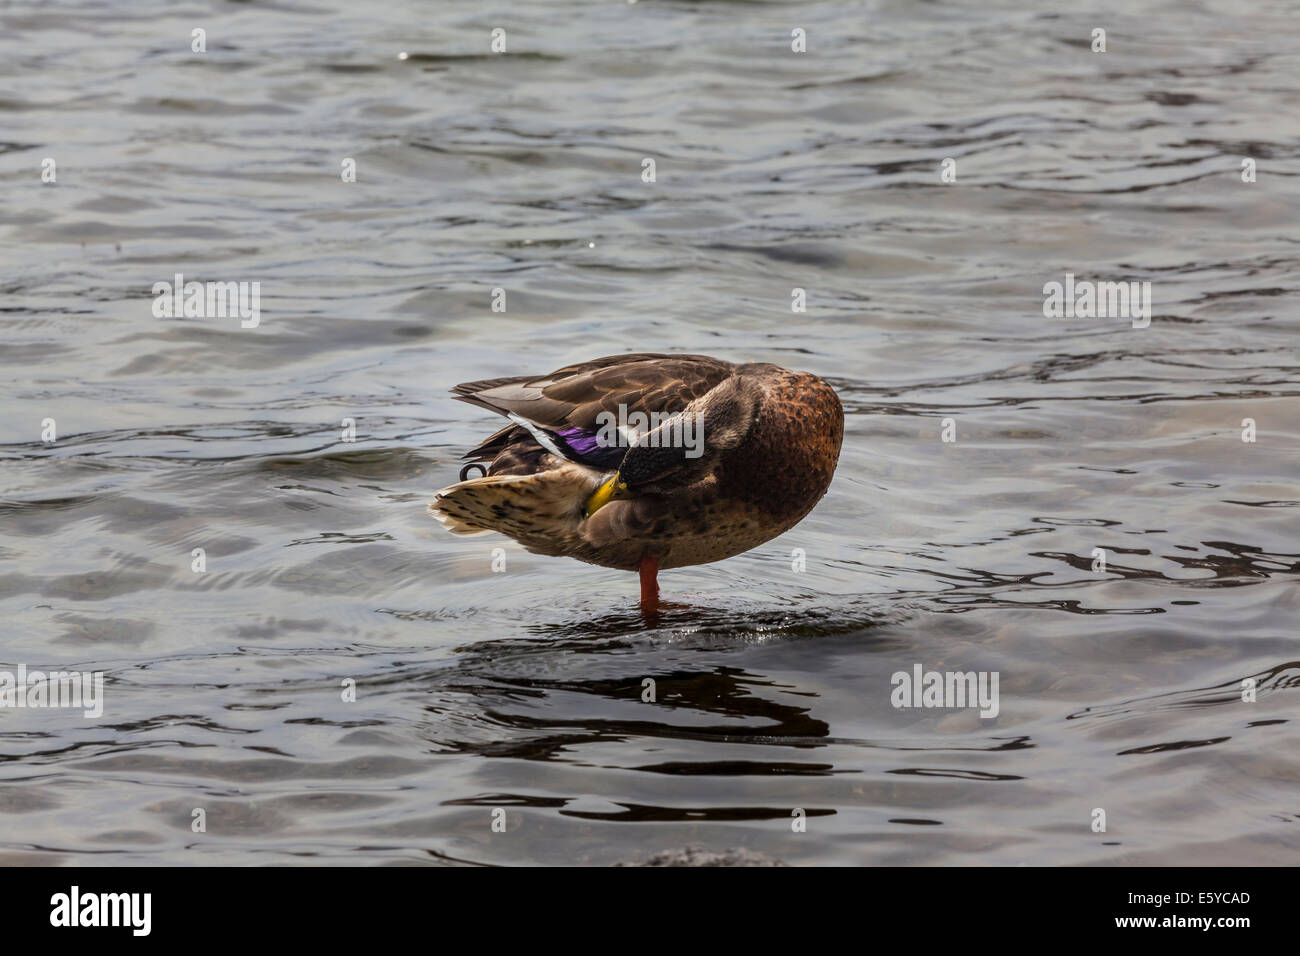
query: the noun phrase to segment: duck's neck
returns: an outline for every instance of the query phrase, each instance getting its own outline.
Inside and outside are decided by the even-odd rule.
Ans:
[[[793,523],[809,511],[823,495],[833,475],[842,440],[842,411],[837,397],[825,383],[812,375],[790,373],[769,384],[750,433],[737,446],[724,454],[718,473],[720,495],[752,504],[778,521]]]

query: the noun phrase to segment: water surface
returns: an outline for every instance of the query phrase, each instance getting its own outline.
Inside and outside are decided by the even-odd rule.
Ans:
[[[1300,25],[1283,2],[1125,3],[1052,14],[1011,3],[311,3],[13,3],[0,10],[0,382],[0,651],[4,664],[105,671],[107,712],[0,710],[0,863],[175,864],[347,863],[612,864],[675,846],[743,847],[796,864],[1289,864],[1300,847],[1297,630],[1300,385],[1296,319]],[[672,609],[652,627],[637,614],[635,576],[526,553],[502,538],[454,539],[425,515],[425,504],[496,421],[446,394],[451,385],[637,350],[698,352],[817,371],[836,386],[847,410],[845,447],[831,493],[795,530],[738,559],[661,575]],[[1065,276],[1152,282],[1150,327],[1111,318],[1044,318],[1042,287]],[[889,678],[914,667],[1000,674],[1000,712],[895,709]],[[189,280],[261,282],[262,320],[154,317],[150,288],[180,272]],[[492,28],[507,30],[507,53],[489,51]],[[807,31],[808,53],[790,52],[793,28]],[[44,158],[56,159],[57,183],[41,184]]]

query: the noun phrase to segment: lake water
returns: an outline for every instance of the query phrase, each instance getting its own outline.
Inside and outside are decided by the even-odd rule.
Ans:
[[[1286,2],[1116,3],[1057,15],[1011,3],[288,3],[16,3],[0,7],[0,651],[2,667],[105,672],[103,717],[66,709],[0,709],[0,863],[183,864],[357,863],[610,864],[677,847],[746,848],[793,864],[1293,864],[1299,849],[1300,364],[1295,292],[1300,272],[1300,22]],[[425,515],[433,491],[456,480],[460,455],[500,423],[447,394],[458,381],[533,372],[619,351],[686,351],[812,370],[835,385],[847,411],[844,449],[830,494],[796,529],[740,558],[660,575],[670,610],[652,627],[638,615],[636,576],[526,553],[502,537],[455,539]],[[893,707],[892,675],[915,669],[997,674],[999,711]],[[180,273],[190,282],[260,282],[260,319],[155,316],[153,286]],[[1044,316],[1044,285],[1076,280],[1151,282],[1151,318]]]

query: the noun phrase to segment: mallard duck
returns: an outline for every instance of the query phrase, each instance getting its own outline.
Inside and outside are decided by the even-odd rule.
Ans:
[[[834,473],[843,437],[843,410],[835,391],[818,376],[761,363],[737,364],[701,355],[628,353],[567,366],[547,375],[500,378],[461,384],[452,389],[457,398],[507,417],[511,422],[468,453],[458,482],[438,491],[429,512],[455,534],[504,533],[531,551],[640,573],[642,604],[654,605],[658,597],[657,570],[713,562],[745,552],[790,529],[824,496]]]

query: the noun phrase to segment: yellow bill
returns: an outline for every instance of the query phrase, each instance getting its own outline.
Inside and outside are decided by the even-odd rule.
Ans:
[[[590,517],[598,510],[620,493],[626,493],[628,489],[626,483],[619,481],[617,473],[601,485],[588,499],[585,508],[586,517]]]

